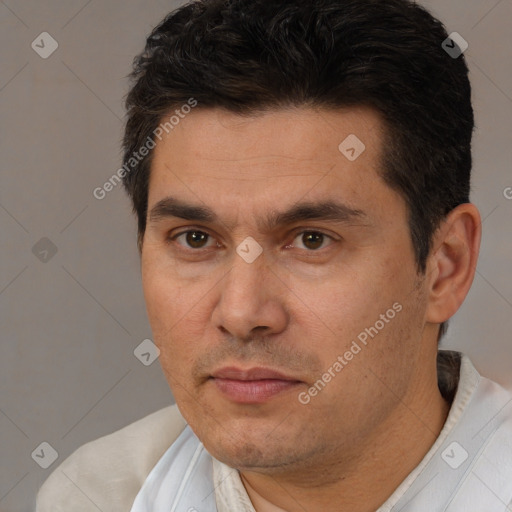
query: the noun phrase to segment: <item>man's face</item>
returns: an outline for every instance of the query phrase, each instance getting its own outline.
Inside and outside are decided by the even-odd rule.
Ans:
[[[148,196],[148,221],[142,249],[142,275],[148,313],[163,368],[180,411],[210,453],[232,467],[269,473],[330,464],[345,457],[348,461],[397,410],[424,375],[422,371],[426,301],[425,283],[417,275],[404,200],[381,179],[377,172],[382,150],[382,125],[378,116],[370,109],[354,108],[342,111],[284,110],[247,118],[215,109],[195,110],[155,147]],[[172,210],[170,198],[187,205],[210,210],[215,218],[199,217]],[[294,217],[280,215],[304,204],[313,209],[325,203],[342,205],[308,217],[300,208]],[[340,144],[354,133],[366,148],[354,161],[359,149],[352,138],[339,149]]]

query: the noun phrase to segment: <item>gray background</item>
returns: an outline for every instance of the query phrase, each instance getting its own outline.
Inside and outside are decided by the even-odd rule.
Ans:
[[[144,339],[151,338],[141,288],[135,226],[127,198],[119,185],[100,202],[91,193],[119,169],[124,97],[132,59],[143,47],[146,35],[161,18],[181,2],[154,0],[23,0],[0,0],[0,169],[0,222],[1,238],[0,295],[1,348],[0,365],[0,510],[4,512],[32,511],[37,489],[57,465],[81,444],[120,428],[172,402],[172,397],[158,363],[145,367],[132,353]],[[480,372],[507,386],[512,386],[512,347],[509,339],[512,328],[512,200],[507,200],[503,191],[512,186],[512,70],[512,0],[433,0],[423,3],[444,21],[449,32],[457,31],[470,43],[466,54],[471,71],[477,122],[474,150],[473,199],[485,219],[483,242],[476,279],[466,302],[453,320],[444,345],[468,352]],[[60,458],[47,469],[40,468],[30,455],[44,440],[54,447]],[[47,60],[40,57],[30,45],[45,30],[57,40],[59,47]],[[35,256],[31,248],[44,236],[58,248],[54,256],[36,251],[45,261]]]

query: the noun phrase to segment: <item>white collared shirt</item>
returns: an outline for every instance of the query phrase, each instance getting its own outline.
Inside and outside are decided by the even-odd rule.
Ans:
[[[434,444],[419,464],[376,512],[414,511],[501,512],[512,510],[512,492],[512,396],[493,382],[481,377],[467,357],[462,356],[459,386],[444,426]],[[255,512],[238,472],[213,458],[214,476],[218,512]],[[492,397],[496,399],[497,410],[490,416],[493,410],[484,403]],[[508,425],[500,428],[499,423],[506,418]],[[479,416],[482,411],[488,411],[488,415]]]
[[[180,415],[176,405],[149,416],[112,434],[83,446],[56,469],[39,491],[36,512],[90,512],[100,510],[114,512],[255,512],[238,472],[215,459],[207,452]],[[490,380],[480,376],[468,358],[463,355],[458,388],[447,419],[438,438],[419,464],[376,512],[508,512],[512,504],[512,394]]]

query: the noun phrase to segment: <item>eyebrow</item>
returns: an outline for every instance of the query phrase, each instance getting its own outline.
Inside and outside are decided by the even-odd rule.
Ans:
[[[302,202],[294,205],[289,209],[283,212],[275,211],[270,212],[266,217],[257,221],[258,227],[261,231],[268,230],[302,221],[313,220],[333,221],[347,224],[354,223],[362,225],[369,224],[368,214],[361,210],[352,208],[338,201],[328,200],[321,202]],[[156,203],[151,209],[149,215],[149,221],[155,223],[163,219],[174,217],[197,222],[214,223],[219,221],[219,217],[213,210],[207,207],[189,204],[176,198],[169,196]]]

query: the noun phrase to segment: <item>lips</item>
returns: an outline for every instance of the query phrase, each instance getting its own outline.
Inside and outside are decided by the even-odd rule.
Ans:
[[[234,367],[226,367],[212,373],[212,378],[217,389],[226,398],[233,402],[240,404],[260,404],[268,401],[298,386],[302,382],[295,378],[284,374],[278,371],[266,368],[257,367],[244,370]]]
[[[265,380],[266,379],[290,381],[299,381],[296,378],[287,376],[280,372],[274,370],[261,367],[256,367],[245,370],[242,370],[235,367],[225,367],[211,374],[215,378],[219,378],[243,381]]]

